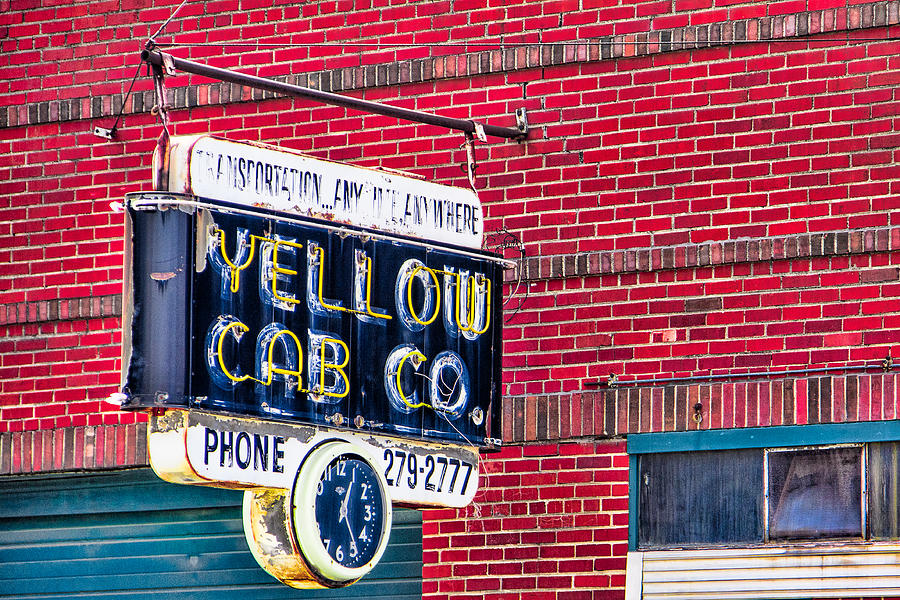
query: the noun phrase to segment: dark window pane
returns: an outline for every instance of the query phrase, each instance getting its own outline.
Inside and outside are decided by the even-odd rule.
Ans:
[[[731,451],[651,454],[639,456],[639,472],[640,482],[638,535],[640,547],[659,547],[677,545],[761,542],[763,535],[762,515],[763,463],[763,450],[752,449]]]
[[[869,444],[869,525],[872,539],[900,539],[900,482],[900,443],[895,442]]]
[[[861,493],[862,447],[843,447],[839,448],[769,452],[769,539],[805,539],[829,537],[862,537]]]

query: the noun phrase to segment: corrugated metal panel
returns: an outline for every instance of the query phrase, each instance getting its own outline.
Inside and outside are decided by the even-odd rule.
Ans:
[[[879,544],[852,544],[854,545],[744,549],[681,550],[642,552],[640,559],[629,556],[629,567],[642,570],[642,578],[628,574],[632,588],[628,590],[628,598],[699,600],[712,600],[728,598],[745,599],[871,597],[900,594],[900,546]],[[634,585],[641,586],[641,593],[637,594]]]
[[[148,469],[96,475],[0,481],[0,598],[58,599],[117,598],[249,599],[322,598],[421,598],[421,513],[412,510],[396,511],[389,547],[378,566],[358,584],[338,590],[296,590],[279,584],[258,566],[246,546],[241,521],[242,492],[168,484],[158,479]]]

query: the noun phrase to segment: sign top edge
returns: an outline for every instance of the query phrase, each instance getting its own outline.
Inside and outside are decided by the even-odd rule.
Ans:
[[[433,182],[397,170],[343,163],[311,156],[298,150],[249,141],[237,141],[204,134],[170,137],[162,155],[155,155],[154,172],[161,173],[156,190],[191,194],[241,205],[274,209],[282,212],[414,237],[419,239],[473,248],[482,247],[484,230],[482,205],[475,190]]]

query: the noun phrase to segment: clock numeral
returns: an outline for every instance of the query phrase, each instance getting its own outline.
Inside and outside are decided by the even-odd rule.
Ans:
[[[360,496],[360,500],[368,500],[368,485],[365,483],[361,483],[362,491],[361,495]]]
[[[324,493],[324,488],[323,481],[320,480],[317,484],[317,495],[320,496]]]
[[[326,550],[326,551],[330,552],[330,544],[331,540],[329,539],[323,539],[323,542],[325,546]]]
[[[346,476],[346,470],[347,462],[344,460],[340,460],[337,464],[337,474],[340,476]]]
[[[372,512],[371,505],[366,504],[368,505],[365,505],[365,512],[364,519],[366,522],[371,521],[373,515]]]
[[[355,558],[358,554],[358,550],[356,545],[354,541],[350,540],[350,556],[351,558]]]
[[[343,548],[342,546],[338,546],[335,552],[335,558],[340,562],[342,562],[344,558]]]

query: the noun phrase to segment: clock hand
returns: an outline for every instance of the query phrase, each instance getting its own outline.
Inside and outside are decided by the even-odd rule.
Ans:
[[[347,526],[350,537],[349,541],[352,546],[355,546],[355,535],[353,531],[349,522],[349,519],[348,519],[345,514],[344,520]]]
[[[355,545],[355,537],[348,516],[348,507],[352,486],[355,481],[356,472],[354,468],[352,479],[348,486],[340,511],[340,516],[339,521],[342,518],[346,524],[350,535],[349,542],[353,548]]]
[[[352,479],[345,493],[344,499],[340,508],[339,515],[339,521],[342,519],[346,521],[349,527],[348,512],[348,506],[350,497],[350,493],[353,483]]]

